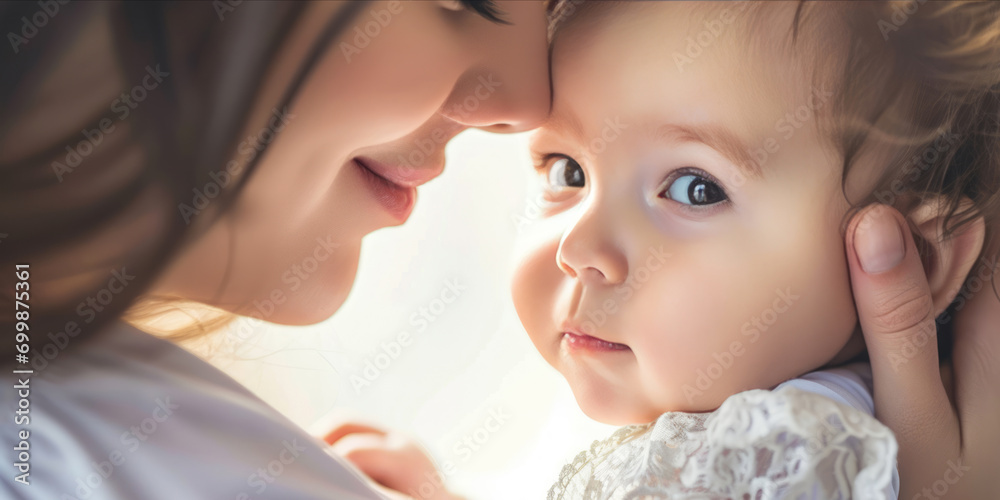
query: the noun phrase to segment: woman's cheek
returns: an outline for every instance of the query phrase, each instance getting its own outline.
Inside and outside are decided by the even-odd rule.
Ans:
[[[403,12],[395,17],[370,43],[347,60],[340,50],[330,50],[335,59],[324,70],[330,88],[343,89],[326,98],[337,100],[339,115],[346,111],[356,117],[352,126],[363,127],[366,123],[381,125],[377,128],[370,128],[364,140],[368,145],[394,141],[418,128],[446,105],[456,83],[472,64],[472,57],[452,35],[452,28],[444,24],[428,9],[417,3],[402,2]]]

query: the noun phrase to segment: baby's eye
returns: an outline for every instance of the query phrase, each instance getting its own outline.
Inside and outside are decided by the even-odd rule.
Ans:
[[[660,197],[673,200],[686,205],[701,206],[711,205],[726,201],[728,198],[723,188],[713,181],[696,174],[685,174],[676,178],[660,193]]]
[[[551,165],[548,170],[547,179],[548,188],[558,191],[570,188],[581,188],[585,186],[585,176],[582,167],[573,159],[566,157],[558,157]]]

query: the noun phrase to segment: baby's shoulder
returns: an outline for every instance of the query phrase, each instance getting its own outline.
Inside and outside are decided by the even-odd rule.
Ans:
[[[774,391],[779,391],[788,387],[793,387],[808,392],[817,394],[864,412],[870,416],[874,416],[874,403],[872,395],[873,391],[871,367],[867,362],[857,362],[837,367],[814,371],[782,383],[775,387]]]

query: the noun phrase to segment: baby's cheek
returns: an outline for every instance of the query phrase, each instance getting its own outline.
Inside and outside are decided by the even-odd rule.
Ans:
[[[823,366],[843,348],[853,330],[855,319],[845,261],[839,236],[832,237],[824,230],[815,226],[801,229],[803,240],[795,242],[794,251],[780,255],[783,264],[775,266],[769,294],[758,303],[759,309],[751,320],[752,350],[748,356],[754,366],[758,385],[769,387]]]
[[[553,339],[548,337],[555,335],[553,319],[555,301],[560,279],[562,275],[555,263],[555,257],[558,239],[537,239],[529,246],[522,247],[518,253],[511,285],[512,299],[521,322],[538,351],[551,363],[553,355],[552,348]]]
[[[726,245],[702,247],[690,255],[678,250],[675,261],[684,263],[660,272],[637,293],[629,308],[627,331],[638,335],[632,343],[643,375],[640,384],[660,411],[704,411],[714,409],[732,394],[751,389],[766,389],[827,363],[845,344],[853,327],[850,298],[844,267],[834,248],[812,242],[819,239],[816,234],[794,243],[787,239],[785,249],[756,249]]]
[[[629,314],[623,315],[631,320],[625,329],[636,336],[630,340],[642,373],[640,384],[659,411],[701,411],[713,409],[732,393],[733,380],[739,380],[740,356],[746,352],[739,344],[744,341],[740,326],[744,321],[747,304],[734,302],[725,291],[730,269],[720,265],[701,249],[698,256],[677,255],[676,261],[684,263],[668,269],[637,292],[634,301],[629,304]]]

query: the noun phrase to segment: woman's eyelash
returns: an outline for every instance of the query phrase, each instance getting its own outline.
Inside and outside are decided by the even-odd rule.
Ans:
[[[504,15],[493,0],[460,0],[460,3],[467,9],[475,13],[492,22],[499,24],[512,24],[501,16]]]

